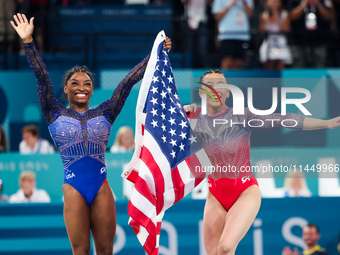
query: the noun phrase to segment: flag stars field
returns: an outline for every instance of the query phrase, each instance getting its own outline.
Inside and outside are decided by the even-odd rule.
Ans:
[[[170,128],[169,134],[170,132],[171,136],[176,135],[175,130],[174,130]]]
[[[155,77],[155,75],[152,79],[153,84],[154,83],[159,82],[158,80],[158,76]]]
[[[183,121],[179,124],[182,128],[183,129],[185,127],[187,127],[187,123],[186,125],[187,121],[185,121],[181,120]]]
[[[154,126],[152,127],[155,128],[157,126],[158,127],[157,121],[154,120],[150,123]]]
[[[188,133],[183,133],[181,130],[181,134],[178,136],[181,136],[182,140],[186,139],[186,134]]]
[[[153,86],[151,90],[153,93],[153,94],[158,93],[159,93],[158,90],[158,88]]]
[[[173,76],[172,78],[170,74],[168,78],[167,78],[169,81],[169,83],[173,83]]]
[[[152,101],[153,105],[158,104],[157,99],[158,98],[154,98],[152,97],[151,103]]]
[[[171,112],[171,114],[172,114],[176,112],[175,109],[175,107],[170,106],[170,109],[167,110]]]
[[[153,116],[158,115],[157,112],[157,110],[153,108],[151,112],[153,115]]]

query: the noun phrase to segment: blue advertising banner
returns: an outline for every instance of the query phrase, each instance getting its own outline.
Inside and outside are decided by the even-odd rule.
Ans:
[[[303,227],[308,223],[317,224],[320,228],[321,237],[319,244],[326,249],[330,255],[337,255],[336,247],[338,243],[340,220],[338,216],[340,197],[332,198],[299,198],[263,199],[260,211],[252,226],[236,250],[237,255],[280,255],[285,246],[297,247],[301,253],[305,245],[301,237]],[[12,205],[2,203],[0,207],[0,255],[40,255],[44,254],[63,255],[72,254],[63,219],[61,203]],[[202,221],[204,206],[204,201],[183,200],[166,211],[162,226],[160,245],[160,255],[176,255],[189,254],[206,255],[203,243]],[[141,255],[145,254],[131,227],[127,225],[128,220],[126,200],[116,202],[117,210],[117,229],[114,250],[113,254],[136,255]],[[92,254],[95,254],[92,247]]]

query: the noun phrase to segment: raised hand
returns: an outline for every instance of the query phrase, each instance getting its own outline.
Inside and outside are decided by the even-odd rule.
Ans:
[[[166,37],[165,42],[164,40],[163,47],[166,49],[168,49],[168,53],[171,49],[171,47],[172,43],[170,38]]]
[[[197,108],[197,105],[194,103],[190,105],[187,105],[183,106],[184,109],[186,113],[191,112],[196,112]]]
[[[29,43],[33,41],[33,37],[32,36],[34,28],[33,22],[34,18],[31,18],[29,22],[28,21],[25,15],[23,14],[18,13],[18,14],[13,16],[16,23],[16,24],[12,21],[10,21],[10,22],[12,26],[16,31],[24,43]]]

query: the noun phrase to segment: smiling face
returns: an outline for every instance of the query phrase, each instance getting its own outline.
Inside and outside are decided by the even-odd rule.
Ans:
[[[201,84],[201,88],[208,91],[213,95],[214,99],[213,99],[204,91],[200,89],[199,92],[201,98],[203,94],[207,94],[207,105],[208,111],[212,113],[217,112],[221,110],[226,106],[225,103],[226,100],[229,96],[229,90],[226,88],[216,88],[214,87],[218,84],[227,84],[227,80],[226,79],[222,74],[216,73],[210,73],[203,77],[202,82],[205,84],[212,86],[216,91],[222,102],[222,106],[217,96],[209,87],[202,85]],[[216,104],[214,101],[215,98]]]
[[[91,97],[93,93],[93,83],[90,77],[85,73],[81,72],[77,72],[71,76],[64,87],[64,90],[68,97],[68,99],[70,103],[70,108],[74,108],[74,106],[84,108],[86,111],[89,107],[89,102]]]

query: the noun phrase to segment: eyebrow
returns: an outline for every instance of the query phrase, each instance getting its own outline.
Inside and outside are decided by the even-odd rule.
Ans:
[[[79,81],[75,79],[71,79],[71,81],[75,81],[77,82]],[[91,80],[85,80],[85,82],[91,82]]]

